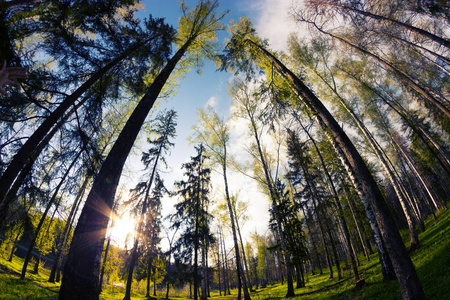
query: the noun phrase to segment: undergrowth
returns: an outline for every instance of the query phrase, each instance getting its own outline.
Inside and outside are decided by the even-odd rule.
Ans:
[[[336,269],[333,270],[334,278],[330,279],[328,269],[323,269],[323,274],[307,275],[306,287],[295,289],[296,296],[292,299],[376,299],[391,300],[402,299],[397,281],[384,282],[381,273],[381,268],[376,253],[371,255],[368,262],[364,256],[359,257],[360,263],[359,270],[366,283],[363,288],[356,290],[350,268],[343,271],[343,281],[338,281]],[[444,210],[435,221],[430,217],[426,222],[426,231],[418,235],[422,246],[410,254],[424,289],[427,299],[450,299],[450,210]],[[16,256],[11,263],[0,255],[0,300],[25,299],[57,299],[57,292],[59,288],[59,284],[48,283],[49,270],[41,268],[38,274],[31,274],[31,265],[28,271],[26,280],[20,280],[19,275],[24,261]],[[252,300],[275,299],[283,299],[287,291],[286,284],[275,283],[264,288],[259,288],[251,294]],[[101,295],[100,300],[122,300],[124,295],[124,286],[105,286]],[[225,300],[237,298],[237,290],[231,290],[232,295],[220,296],[218,291],[211,291],[211,299]],[[187,299],[189,294],[185,291],[171,289],[170,299]],[[131,295],[133,300],[146,299],[144,294],[136,293]],[[165,299],[164,291],[158,291],[157,299]],[[405,240],[408,234],[403,232]],[[405,246],[409,246],[408,240]]]

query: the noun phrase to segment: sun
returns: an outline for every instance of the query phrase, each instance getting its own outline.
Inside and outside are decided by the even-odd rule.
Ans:
[[[129,213],[115,219],[114,226],[110,229],[110,233],[111,239],[120,247],[124,249],[126,245],[128,248],[132,246],[132,241],[134,237],[135,233],[136,222],[134,218],[130,217]],[[126,243],[127,236],[129,241]]]

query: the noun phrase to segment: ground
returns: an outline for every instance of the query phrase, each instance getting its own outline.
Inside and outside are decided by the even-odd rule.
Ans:
[[[426,223],[427,230],[419,235],[421,247],[413,252],[411,256],[423,286],[427,299],[450,299],[450,210],[448,209],[439,214],[436,221],[430,217]],[[388,300],[401,299],[399,288],[396,281],[383,282],[377,254],[372,254],[369,262],[363,257],[359,257],[361,264],[360,268],[361,277],[365,279],[366,285],[359,289],[355,289],[355,284],[351,276],[351,270],[344,270],[344,280],[328,279],[328,274],[318,275],[308,274],[308,281],[305,288],[295,289],[296,295],[293,299],[379,299]],[[0,255],[0,299],[10,300],[17,299],[57,299],[57,292],[60,284],[51,284],[47,282],[49,271],[40,267],[40,273],[36,275],[31,274],[32,263],[27,274],[27,280],[20,280],[19,275],[24,261],[15,256],[12,263]],[[287,286],[276,283],[263,289],[257,289],[251,296],[252,300],[273,299],[282,299],[286,293]],[[123,299],[124,291],[124,286],[107,286],[101,296],[101,300]],[[211,298],[220,300],[233,299],[237,296],[237,291],[232,291],[232,296],[219,296],[218,291],[212,292]],[[171,295],[171,299],[185,299],[188,295],[186,291],[176,291]],[[132,294],[132,299],[145,299],[142,287],[146,285],[140,284],[140,293]],[[165,298],[165,293],[161,290],[157,297],[161,299]],[[401,232],[407,241],[408,232]]]

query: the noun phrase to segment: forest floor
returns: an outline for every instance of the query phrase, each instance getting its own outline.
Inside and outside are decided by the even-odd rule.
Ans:
[[[450,210],[448,209],[438,214],[436,223],[433,218],[429,218],[426,223],[427,230],[419,235],[421,247],[413,252],[411,256],[423,286],[427,299],[450,299]],[[356,290],[350,269],[344,270],[342,280],[338,282],[336,270],[334,268],[334,279],[329,279],[328,269],[324,269],[322,275],[314,275],[308,274],[308,281],[305,288],[295,289],[296,298],[307,299],[401,299],[399,288],[396,281],[384,282],[382,276],[377,254],[370,255],[370,262],[364,257],[359,258],[361,264],[359,268],[361,277],[365,279],[366,285]],[[10,300],[17,299],[57,299],[57,293],[60,285],[48,283],[49,270],[40,267],[39,274],[32,274],[32,263],[30,265],[26,280],[19,280],[23,260],[15,256],[11,263],[0,255],[0,299]],[[257,290],[251,294],[252,300],[273,299],[283,299],[287,291],[286,284],[277,283]],[[101,300],[123,299],[124,293],[124,287],[116,286],[110,286],[105,288],[100,298]],[[216,291],[211,292],[211,299],[224,300],[237,298],[237,290],[231,290],[232,295],[222,296]],[[177,300],[187,299],[188,293],[172,290],[170,299]],[[145,299],[144,294],[136,293],[132,295],[132,299]],[[157,299],[165,299],[163,291],[158,291]],[[408,233],[402,232],[408,247],[410,245],[407,241]]]

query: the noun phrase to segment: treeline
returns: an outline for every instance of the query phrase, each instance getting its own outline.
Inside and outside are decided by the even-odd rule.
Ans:
[[[449,22],[449,7],[440,1],[415,2],[306,0],[289,9],[291,18],[298,22],[299,33],[290,36],[286,53],[273,53],[268,42],[258,36],[250,20],[245,17],[228,26],[229,38],[224,45],[217,41],[217,32],[226,28],[222,21],[228,12],[219,12],[219,1],[200,1],[193,9],[181,2],[182,15],[177,30],[151,15],[143,21],[134,17],[139,4],[132,1],[1,1],[1,57],[11,65],[27,67],[29,77],[0,102],[0,169],[0,224],[10,243],[26,228],[32,228],[31,241],[22,274],[23,279],[34,247],[44,254],[39,237],[47,229],[50,215],[65,214],[66,219],[57,243],[51,281],[65,260],[59,299],[98,299],[102,285],[102,267],[107,262],[109,241],[105,242],[107,228],[114,218],[119,197],[116,193],[123,167],[140,131],[147,133],[149,148],[141,154],[146,173],[131,193],[130,204],[138,221],[132,249],[127,257],[127,283],[125,299],[129,299],[134,274],[146,274],[149,285],[154,260],[160,256],[161,200],[165,195],[179,198],[175,214],[168,216],[174,232],[166,258],[167,270],[187,268],[191,278],[194,299],[208,297],[211,260],[215,262],[214,272],[221,291],[228,292],[233,272],[240,298],[250,299],[253,286],[266,284],[275,279],[287,280],[287,297],[295,295],[294,280],[298,287],[304,286],[307,272],[321,272],[327,267],[331,279],[335,263],[338,278],[342,277],[342,263],[351,268],[355,281],[359,281],[358,252],[368,255],[378,250],[384,279],[398,281],[404,299],[423,299],[425,295],[408,253],[421,246],[417,230],[425,231],[424,219],[446,208],[450,192],[449,124],[449,42],[446,36]],[[172,146],[177,116],[174,111],[162,112],[146,122],[158,98],[170,95],[177,79],[192,68],[200,69],[206,59],[214,60],[222,70],[236,74],[230,88],[232,117],[228,119],[212,109],[200,110],[191,140],[198,144],[196,156],[183,165],[185,178],[177,182],[174,191],[167,190],[159,173]],[[270,240],[255,233],[253,245],[244,245],[241,232],[239,200],[229,183],[230,174],[237,171],[255,179],[271,203]],[[247,151],[252,160],[245,163],[231,152],[231,122],[241,118],[248,126]],[[211,169],[217,170],[223,180],[223,212],[210,212]],[[233,242],[231,260],[223,238],[223,226],[229,226]],[[399,233],[399,227],[408,229],[411,247],[406,249]],[[179,278],[168,272],[167,288]],[[216,234],[214,224],[221,224],[222,231]],[[40,216],[32,227],[30,216]]]

